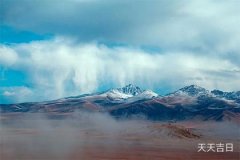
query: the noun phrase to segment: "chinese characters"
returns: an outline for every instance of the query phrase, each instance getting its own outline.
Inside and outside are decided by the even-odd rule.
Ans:
[[[219,142],[221,143],[198,143],[198,152],[233,152],[233,143],[223,143]]]

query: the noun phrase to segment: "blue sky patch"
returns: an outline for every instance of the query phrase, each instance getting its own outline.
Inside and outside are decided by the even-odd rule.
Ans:
[[[27,43],[36,40],[43,40],[48,39],[52,37],[52,35],[42,35],[34,33],[30,31],[26,31],[17,29],[16,28],[4,25],[0,25],[0,43],[4,44],[21,43]]]

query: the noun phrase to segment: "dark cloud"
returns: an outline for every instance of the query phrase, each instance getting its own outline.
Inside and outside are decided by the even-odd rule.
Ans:
[[[235,40],[239,40],[239,18],[240,12],[238,8],[240,2],[232,0],[226,1],[216,1],[212,0],[200,1],[176,1],[158,0],[149,1],[145,0],[141,1],[128,1],[92,0],[88,1],[84,0],[65,0],[61,1],[53,0],[2,0],[1,14],[3,23],[11,26],[40,33],[53,33],[59,35],[65,35],[77,37],[79,40],[86,41],[98,40],[99,41],[109,41],[122,42],[137,45],[156,45],[163,48],[192,49],[211,51],[217,50],[219,52],[231,48],[236,50]]]
[[[7,24],[12,25],[19,28],[36,31],[37,32],[52,32],[57,34],[78,35],[81,40],[103,39],[124,40],[128,32],[133,32],[137,31],[136,28],[145,28],[149,25],[154,25],[159,22],[166,21],[167,17],[164,15],[171,15],[176,8],[177,4],[173,5],[164,1],[155,1],[156,4],[145,1],[97,1],[81,1],[75,0],[65,1],[49,1],[45,0],[41,1],[37,0],[33,1],[26,0],[18,1],[13,0],[9,1],[3,1],[2,13],[3,17],[3,22]]]

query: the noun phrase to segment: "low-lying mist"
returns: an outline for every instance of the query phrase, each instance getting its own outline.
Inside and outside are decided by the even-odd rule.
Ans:
[[[152,144],[159,145],[164,144],[169,147],[173,141],[179,141],[176,137],[169,136],[171,131],[168,130],[172,128],[162,128],[163,123],[157,122],[152,122],[148,121],[143,118],[139,118],[124,120],[118,120],[105,113],[93,113],[79,111],[65,117],[57,118],[53,118],[49,115],[37,113],[30,113],[20,114],[17,116],[12,115],[10,116],[0,116],[0,150],[0,159],[9,160],[17,159],[32,160],[34,159],[45,160],[77,159],[72,157],[74,155],[86,156],[90,150],[102,149],[106,151],[114,152],[120,150],[118,148],[136,146],[147,146]],[[214,133],[216,132],[231,137],[232,135],[237,136],[237,129],[238,125],[227,123],[220,123],[213,122],[209,123],[204,123],[198,128]],[[211,130],[207,130],[210,126]]]
[[[113,149],[115,145],[121,144],[121,137],[123,133],[127,135],[132,135],[138,132],[143,135],[147,130],[146,125],[137,120],[116,120],[107,114],[99,113],[79,112],[74,113],[70,116],[62,118],[49,118],[49,116],[45,114],[33,113],[27,113],[16,116],[10,116],[6,118],[2,118],[0,126],[0,136],[1,140],[0,144],[1,152],[1,159],[15,159],[16,157],[19,159],[65,159],[76,150],[82,151],[80,150],[92,145],[108,147]]]

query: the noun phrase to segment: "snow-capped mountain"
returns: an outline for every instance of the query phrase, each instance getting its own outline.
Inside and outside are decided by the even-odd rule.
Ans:
[[[151,99],[159,96],[158,95],[158,94],[150,90],[144,90],[143,92],[138,94],[135,96],[130,97],[127,99],[126,100],[127,103],[130,103],[135,102],[141,100],[146,100]]]
[[[214,90],[210,92],[217,97],[222,98],[228,99],[229,100],[233,100],[240,99],[240,91],[234,92],[226,92],[218,90]]]
[[[183,96],[193,96],[197,97],[195,96],[205,95],[209,95],[210,93],[209,91],[202,87],[195,85],[189,85],[191,86],[187,86],[180,89],[175,92],[174,92],[168,95]]]
[[[28,112],[67,113],[82,109],[91,111],[106,112],[113,116],[120,117],[129,117],[140,114],[146,116],[146,118],[153,120],[189,120],[195,118],[201,120],[215,120],[219,121],[224,120],[229,120],[240,121],[240,91],[236,92],[225,92],[217,90],[209,91],[201,87],[194,85],[187,86],[165,96],[160,96],[156,93],[150,90],[143,90],[134,85],[130,84],[122,88],[111,89],[105,92],[83,95],[44,102],[12,104],[0,104],[0,113],[19,112]]]
[[[139,94],[143,92],[142,88],[141,90],[140,87],[136,86],[132,84],[127,84],[129,85],[124,86],[126,87],[120,88],[115,89],[122,93],[129,95],[133,95],[134,96]]]
[[[126,99],[133,96],[132,94],[127,94],[122,92],[117,89],[112,89],[100,95],[105,96],[109,98],[117,100],[118,99]]]
[[[157,96],[159,95],[151,90],[144,90],[143,92],[137,95],[137,97],[147,98],[146,99],[148,98],[149,99],[156,97],[159,97]]]
[[[158,95],[158,94],[150,90],[142,90],[140,87],[130,84],[122,88],[118,88],[109,90],[101,94],[101,96],[105,96],[113,100],[121,100],[131,98],[131,101],[135,100],[146,99],[147,99],[159,96]]]

